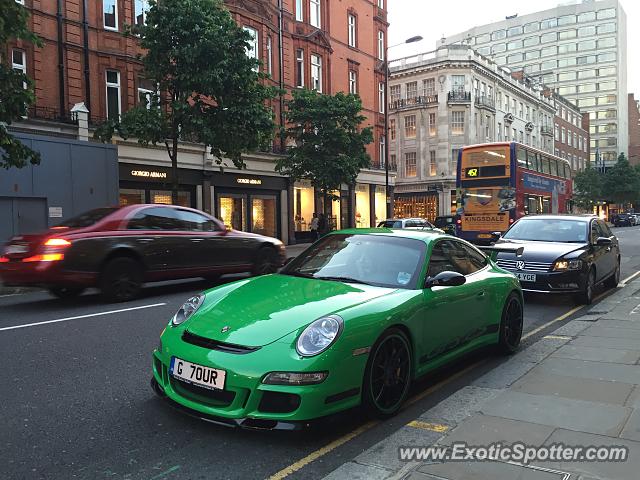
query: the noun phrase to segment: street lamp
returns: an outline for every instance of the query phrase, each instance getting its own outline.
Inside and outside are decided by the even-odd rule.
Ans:
[[[389,49],[402,45],[422,41],[423,37],[418,35],[409,38],[401,43],[386,47],[384,59],[385,77],[385,88],[384,97],[385,103],[384,108],[385,120],[384,119],[385,128],[385,188],[386,210],[387,218],[392,218],[390,191],[389,186],[389,115],[389,101],[388,97],[389,87]]]

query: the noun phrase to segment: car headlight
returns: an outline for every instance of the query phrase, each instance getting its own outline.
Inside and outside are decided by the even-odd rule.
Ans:
[[[204,301],[205,297],[203,294],[198,294],[188,299],[180,308],[173,317],[171,321],[171,326],[177,326],[181,324],[188,319],[197,311]]]
[[[553,270],[556,271],[577,270],[581,269],[583,264],[581,260],[572,260],[560,259],[555,262]]]
[[[331,315],[316,320],[309,325],[305,329],[299,337],[296,343],[296,349],[299,355],[306,357],[317,355],[327,349],[337,338],[341,332],[343,327],[343,319],[337,315]]]
[[[263,384],[278,385],[308,385],[321,383],[328,377],[328,372],[311,372],[307,373],[299,372],[272,372],[264,376],[262,382]]]

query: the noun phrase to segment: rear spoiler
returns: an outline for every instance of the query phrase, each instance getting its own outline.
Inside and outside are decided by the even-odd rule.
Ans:
[[[480,246],[476,247],[481,250],[494,261],[495,261],[498,253],[513,253],[517,256],[522,256],[525,247],[521,247],[503,246],[499,244],[498,245],[486,246]]]

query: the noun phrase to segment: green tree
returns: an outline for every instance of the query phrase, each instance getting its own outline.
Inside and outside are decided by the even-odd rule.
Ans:
[[[11,68],[10,61],[0,61],[0,167],[7,169],[11,167],[21,168],[29,164],[40,164],[40,154],[24,145],[8,132],[7,126],[16,120],[26,116],[28,107],[35,99],[33,82],[26,75]],[[40,46],[42,42],[27,28],[28,11],[14,0],[0,0],[0,45],[6,45],[9,39],[22,39]]]
[[[142,58],[145,78],[157,85],[159,94],[153,94],[146,105],[139,105],[122,114],[120,121],[110,120],[96,130],[95,137],[108,142],[116,132],[123,138],[135,137],[141,145],[164,144],[172,163],[172,201],[177,203],[179,142],[183,140],[205,144],[215,158],[218,166],[222,169],[226,166],[225,159],[230,159],[237,168],[244,168],[241,153],[259,149],[272,139],[275,127],[272,110],[266,103],[277,94],[277,90],[262,84],[263,74],[258,72],[259,62],[245,54],[250,47],[251,35],[237,25],[221,0],[151,0],[145,26],[133,28],[146,52]]]
[[[321,94],[310,90],[297,90],[292,92],[292,99],[287,102],[286,119],[291,126],[286,131],[287,137],[292,139],[295,145],[290,148],[286,156],[278,159],[276,166],[277,171],[295,180],[307,179],[322,193],[324,201],[324,212],[327,216],[329,200],[334,198],[333,192],[339,189],[343,183],[353,185],[360,170],[369,166],[371,160],[365,147],[374,140],[371,127],[360,128],[366,117],[361,114],[362,103],[358,95],[339,93],[333,96]]]
[[[604,176],[603,187],[603,194],[608,201],[624,204],[638,201],[640,186],[640,177],[638,174],[638,170],[633,168],[629,163],[624,153],[620,153],[617,164],[607,170]]]
[[[589,167],[577,173],[574,179],[574,192],[573,199],[576,205],[584,209],[590,209],[595,202],[602,200],[603,184],[603,175],[590,166]]]

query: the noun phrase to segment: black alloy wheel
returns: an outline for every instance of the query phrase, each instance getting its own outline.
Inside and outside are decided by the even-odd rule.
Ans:
[[[122,302],[134,299],[138,294],[142,286],[143,278],[142,269],[140,265],[136,260],[126,257],[121,257],[109,261],[104,268],[101,277],[101,291],[103,295],[108,301],[115,302]]]
[[[363,385],[363,402],[368,411],[378,417],[387,417],[396,413],[402,405],[408,394],[411,381],[412,362],[411,349],[408,338],[402,330],[395,328],[391,328],[385,332],[372,348],[366,370]]]
[[[512,292],[507,299],[504,306],[500,325],[500,329],[498,345],[500,351],[504,354],[511,354],[516,352],[520,344],[523,330],[523,305],[521,299],[517,293]]]
[[[278,270],[277,259],[277,252],[271,247],[261,247],[257,252],[252,271],[253,275],[264,275],[274,273]]]
[[[577,299],[579,303],[586,305],[592,304],[594,295],[594,291],[596,286],[596,276],[595,269],[591,268],[587,277],[583,291],[579,294]]]
[[[621,268],[620,267],[620,258],[617,258],[616,268],[613,274],[608,278],[604,281],[605,288],[606,287],[611,289],[617,287],[620,281]]]
[[[52,287],[48,289],[51,294],[58,298],[63,299],[70,299],[75,298],[80,295],[85,291],[85,287],[64,287],[58,286],[60,287]]]

